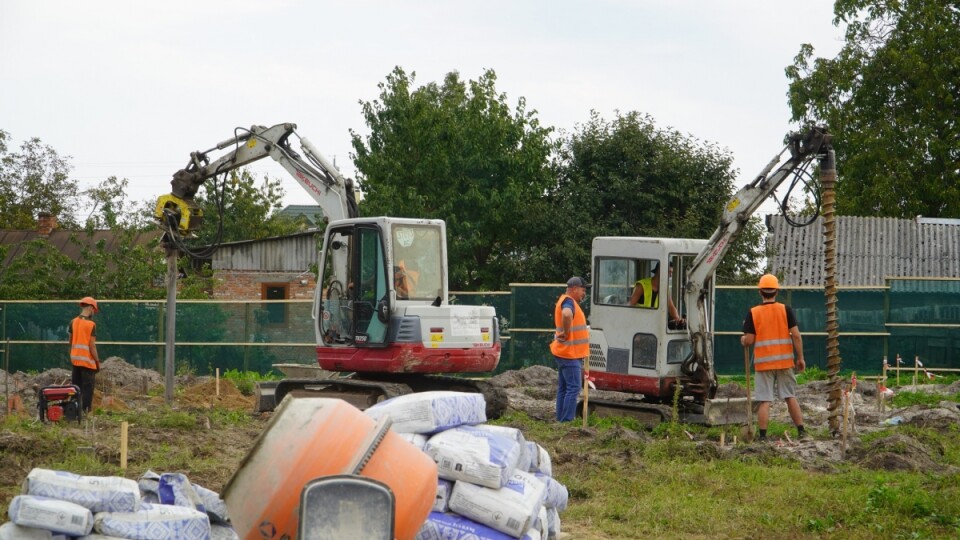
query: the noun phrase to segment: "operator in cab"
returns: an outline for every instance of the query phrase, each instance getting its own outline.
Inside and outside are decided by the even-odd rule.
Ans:
[[[653,268],[651,277],[636,281],[634,290],[629,301],[629,305],[644,308],[651,308],[655,309],[659,307],[660,277],[660,267],[659,262]],[[672,329],[682,329],[686,327],[686,320],[680,316],[679,312],[674,303],[672,298],[668,293],[668,327]],[[669,265],[669,277],[672,276],[673,266],[672,261]]]

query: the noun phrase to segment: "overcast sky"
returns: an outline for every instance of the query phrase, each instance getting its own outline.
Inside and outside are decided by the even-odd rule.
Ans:
[[[205,150],[233,135],[233,128],[291,122],[348,176],[353,176],[349,129],[366,134],[359,102],[378,98],[378,85],[396,65],[416,74],[417,85],[440,81],[447,72],[458,71],[463,79],[476,80],[487,67],[497,72],[497,87],[513,106],[523,96],[543,124],[568,132],[588,120],[591,109],[610,120],[617,111],[650,114],[657,124],[731,150],[741,183],[751,180],[780,148],[784,134],[791,129],[785,70],[804,42],[813,44],[817,56],[833,57],[842,46],[843,29],[833,26],[831,1],[741,0],[608,0],[568,1],[344,0],[337,2],[297,0],[169,0],[162,2],[119,0],[0,0],[0,128],[12,134],[15,152],[23,140],[36,136],[71,161],[81,187],[91,187],[110,176],[129,179],[131,200],[152,199],[169,192],[171,174],[186,164],[190,151]],[[278,164],[255,168],[283,180],[288,204],[314,204]]]

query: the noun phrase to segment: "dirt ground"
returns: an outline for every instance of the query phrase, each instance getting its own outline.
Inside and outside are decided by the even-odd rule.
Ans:
[[[207,377],[177,377],[173,408],[191,413],[197,423],[196,429],[166,428],[132,422],[129,433],[129,464],[144,463],[158,447],[170,447],[190,458],[217,463],[198,470],[185,470],[194,482],[220,492],[270,417],[269,413],[253,414],[254,398],[242,395],[232,383]],[[844,456],[838,439],[793,440],[780,433],[770,433],[775,442],[769,445],[720,445],[718,440],[697,441],[717,455],[764,452],[788,452],[811,470],[824,470],[843,460],[856,462],[867,468],[878,469],[944,472],[934,458],[938,449],[926,448],[922,442],[895,433],[864,446],[858,444],[860,434],[884,428],[886,422],[942,427],[960,423],[958,403],[944,401],[934,408],[916,407],[879,411],[874,383],[861,381],[851,401],[850,426]],[[50,385],[69,384],[70,372],[64,369],[53,369],[33,376],[20,372],[10,375],[0,369],[0,389],[14,413],[33,420],[37,430],[0,430],[0,509],[5,509],[29,471],[36,466],[51,466],[63,460],[66,449],[53,437],[43,435],[51,428],[37,421],[37,390]],[[163,377],[155,371],[140,369],[118,357],[107,358],[97,379],[94,407],[106,411],[131,412],[149,415],[165,409]],[[553,368],[537,366],[493,376],[491,383],[503,387],[508,396],[508,410],[523,411],[535,419],[553,419],[557,373]],[[55,428],[66,430],[105,463],[119,464],[119,425],[95,414],[79,424],[62,422]],[[829,434],[826,383],[814,382],[800,386],[798,396],[808,430]],[[250,416],[251,422],[224,422],[204,412],[216,408]],[[950,394],[960,392],[960,382],[949,385],[923,384],[914,390]],[[603,539],[570,523],[564,538]],[[744,397],[744,388],[729,383],[720,388],[719,397]],[[771,419],[791,424],[783,402],[771,406]],[[590,397],[619,400],[634,397],[626,394],[590,390]],[[125,475],[135,479],[144,472],[132,464]]]

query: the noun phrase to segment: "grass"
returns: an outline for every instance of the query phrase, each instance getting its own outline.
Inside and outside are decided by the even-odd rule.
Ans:
[[[960,428],[941,432],[904,425],[864,437],[866,443],[898,431],[941,450],[939,457],[943,473],[866,470],[850,462],[806,465],[769,447],[740,447],[740,451],[721,451],[714,446],[697,442],[704,438],[717,439],[722,429],[664,424],[635,438],[623,436],[624,430],[641,430],[631,419],[606,418],[591,420],[589,434],[574,426],[544,423],[517,413],[496,422],[521,428],[527,437],[546,447],[554,458],[553,475],[569,489],[571,505],[561,518],[611,538],[818,538],[825,535],[838,538],[954,538],[960,535],[960,473],[947,471],[960,454]],[[693,433],[697,441],[690,441],[683,431]],[[771,429],[786,429],[772,424]]]

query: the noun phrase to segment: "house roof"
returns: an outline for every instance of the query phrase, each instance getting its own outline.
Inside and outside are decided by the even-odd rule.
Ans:
[[[89,235],[84,231],[71,231],[55,229],[47,236],[41,235],[35,230],[0,230],[0,245],[7,245],[11,248],[1,263],[4,267],[25,251],[23,245],[39,238],[44,238],[53,247],[72,260],[78,260],[81,254],[82,246],[93,246],[103,241],[105,251],[110,252],[117,251],[121,247],[121,243],[115,232],[108,230],[98,230]],[[146,245],[163,235],[162,231],[154,230],[136,234],[133,245]],[[71,237],[75,237],[76,241],[71,241]]]
[[[295,219],[302,217],[306,218],[311,225],[315,226],[323,222],[325,215],[323,211],[319,205],[288,205],[280,211],[280,215],[286,216]]]
[[[951,220],[905,219],[847,216],[839,216],[835,218],[837,256],[836,279],[839,286],[884,286],[887,277],[960,278],[960,224]],[[825,281],[823,219],[818,217],[810,226],[797,228],[789,225],[783,216],[767,216],[769,263],[771,271],[780,277],[781,284],[787,286],[823,286]]]

